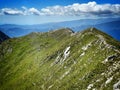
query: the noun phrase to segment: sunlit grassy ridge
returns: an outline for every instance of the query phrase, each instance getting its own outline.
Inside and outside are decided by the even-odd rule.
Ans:
[[[87,90],[85,89],[90,90],[92,89],[97,90],[113,90],[114,86],[114,84],[118,82],[120,77],[120,43],[118,42],[108,35],[94,28],[88,28],[88,29],[81,32],[74,33],[73,31],[67,28],[63,29],[48,32],[44,33],[32,33],[26,36],[18,38],[11,39],[4,42],[0,45],[0,89],[3,90]]]

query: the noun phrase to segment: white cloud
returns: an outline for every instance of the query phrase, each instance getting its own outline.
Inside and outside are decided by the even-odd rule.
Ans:
[[[40,11],[35,8],[30,8],[28,11],[30,14],[41,15]]]
[[[55,15],[62,16],[60,15],[65,16],[83,16],[81,17],[85,16],[83,17],[90,16],[97,16],[101,17],[106,16],[119,16],[120,14],[120,4],[97,4],[97,3],[93,1],[93,2],[84,3],[80,4],[81,3],[75,3],[71,5],[63,6],[55,5],[57,6],[52,6],[44,8],[43,8],[39,10],[35,8],[27,8],[23,6],[21,10],[15,9],[5,8],[4,7],[1,11],[2,14],[7,15],[48,15],[52,16]]]
[[[98,4],[95,2],[90,2],[81,4],[77,3],[72,4],[74,5],[62,6],[56,6],[44,8],[40,11],[43,11],[46,15],[46,13],[50,15],[52,14],[57,15],[74,15],[72,16],[77,15],[79,16],[84,15],[107,15],[112,14],[114,15],[119,14],[120,16],[120,4]]]
[[[24,6],[20,7],[23,9],[23,15],[29,15],[28,12],[28,8],[27,8]]]
[[[23,15],[24,14],[23,11],[16,9],[7,8],[3,8],[1,11],[2,16],[3,14],[6,15]]]

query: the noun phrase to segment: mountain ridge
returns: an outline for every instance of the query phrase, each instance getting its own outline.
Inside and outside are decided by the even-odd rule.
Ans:
[[[116,40],[115,40],[110,36],[92,27],[85,30],[81,32],[73,32],[69,29],[63,28],[59,30],[52,31],[41,33],[33,33],[23,37],[15,38],[8,40],[7,40],[1,44],[0,49],[0,90],[10,90],[8,89],[17,90],[27,90],[25,89],[34,90],[57,90],[55,89],[62,90],[75,90],[73,89],[82,90],[113,90],[120,89],[119,87],[120,83],[119,84],[120,72],[119,74],[120,68],[120,43]]]

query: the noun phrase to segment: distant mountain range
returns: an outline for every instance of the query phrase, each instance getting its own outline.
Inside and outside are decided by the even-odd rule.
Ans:
[[[93,25],[86,25],[75,27],[72,28],[76,31],[83,29],[86,29],[88,27],[94,27],[101,30],[106,33],[110,35],[114,38],[120,41],[120,20],[116,20],[116,21],[107,22]]]
[[[120,42],[117,41],[110,36],[100,31],[95,28],[89,28],[85,30],[78,32],[73,32],[71,29],[67,28],[62,28],[64,29],[55,30],[47,32],[41,33],[31,33],[27,35],[22,37],[14,38],[4,41],[0,46],[0,90],[120,90]]]
[[[105,32],[110,35],[116,39],[120,41],[120,20],[118,21],[114,21],[100,24],[95,25],[95,27],[103,31],[104,32]],[[94,27],[94,26],[93,25],[93,27]]]
[[[20,25],[8,24],[0,25],[0,31],[4,32],[6,34],[11,37],[17,37],[22,36],[28,34],[32,32],[44,32],[57,29],[68,27],[74,30],[75,31],[80,31],[89,27],[95,27],[110,35],[115,38],[115,39],[120,40],[120,18],[109,18],[105,19],[84,19],[80,20],[68,21],[63,22],[51,23],[44,24],[32,25]]]

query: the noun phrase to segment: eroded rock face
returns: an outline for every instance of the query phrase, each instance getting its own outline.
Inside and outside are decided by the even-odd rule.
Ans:
[[[117,55],[111,55],[107,57],[103,62],[104,63],[111,61],[113,61],[116,57],[117,59]]]
[[[70,46],[66,48],[64,52],[64,57],[63,61],[69,56],[70,52]]]
[[[113,85],[113,90],[120,90],[120,81],[119,81]]]
[[[109,56],[108,59],[109,60],[113,60],[118,56],[114,55],[111,55],[113,56]]]

